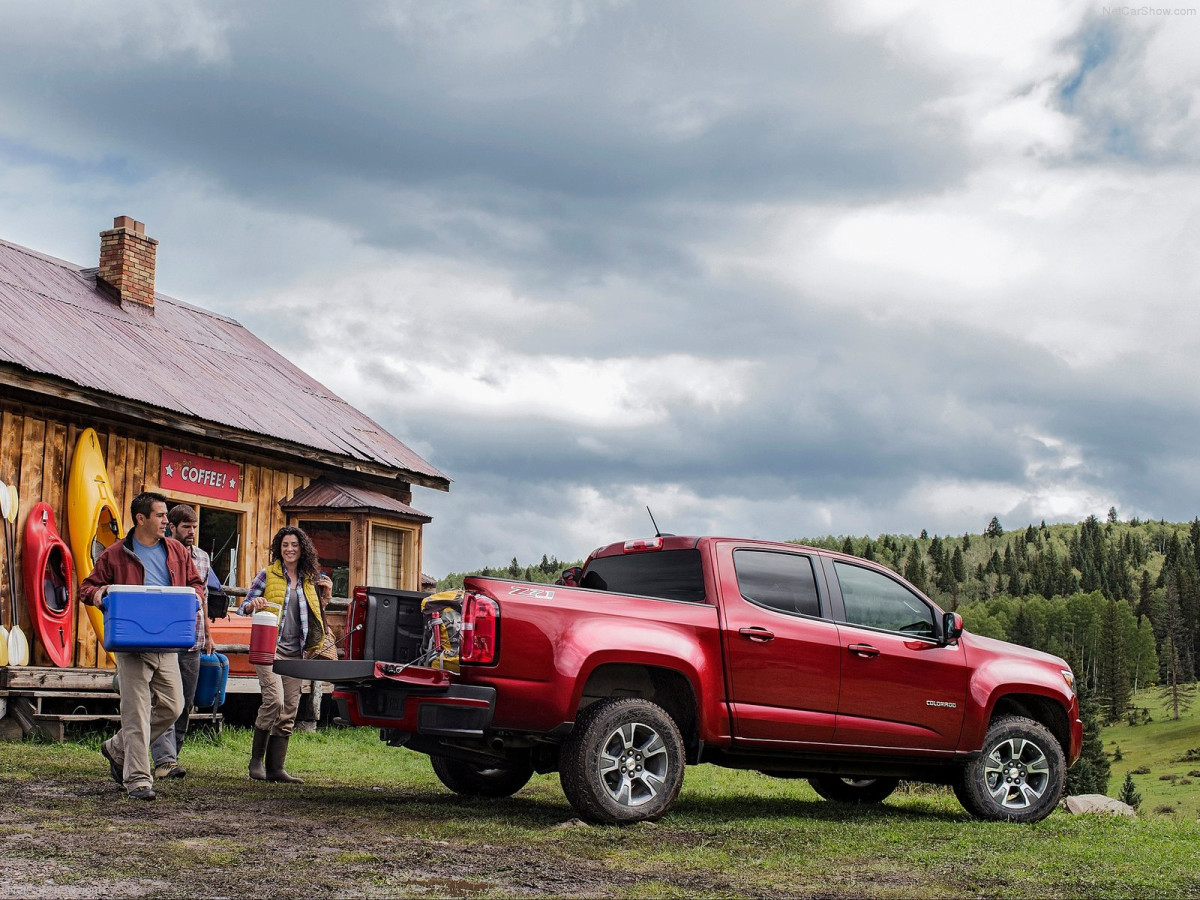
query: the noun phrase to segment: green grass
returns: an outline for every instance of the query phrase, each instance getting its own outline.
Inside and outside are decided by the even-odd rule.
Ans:
[[[1111,759],[1111,775],[1107,794],[1113,797],[1119,794],[1126,773],[1142,767],[1149,769],[1148,774],[1133,774],[1134,785],[1142,797],[1141,816],[1165,815],[1195,821],[1200,817],[1200,776],[1187,774],[1200,771],[1200,703],[1194,687],[1191,692],[1192,708],[1181,712],[1180,721],[1171,721],[1167,700],[1159,689],[1142,690],[1133,698],[1132,705],[1137,710],[1148,709],[1151,722],[1131,726],[1125,722],[1103,728],[1104,749]],[[1121,760],[1112,759],[1118,747],[1122,756]],[[1186,759],[1189,750],[1194,751],[1198,758]]]
[[[138,807],[123,800],[106,775],[95,736],[60,745],[37,743],[0,744],[0,838],[13,871],[53,871],[56,884],[83,885],[90,894],[133,896],[129,881],[155,876],[142,893],[154,896],[282,896],[292,891],[314,896],[508,896],[529,895],[641,897],[741,896],[964,897],[1188,897],[1200,894],[1200,828],[1194,808],[1176,815],[1124,819],[1056,813],[1034,827],[981,822],[968,817],[948,790],[904,788],[880,807],[852,808],[821,801],[805,782],[702,766],[690,768],[675,811],[657,823],[623,828],[582,826],[564,798],[555,775],[537,776],[512,799],[489,801],[460,798],[440,786],[424,756],[383,745],[373,730],[335,730],[294,736],[287,768],[307,781],[300,787],[258,784],[245,778],[251,733],[231,727],[218,737],[191,737],[182,756],[189,777],[162,786],[163,801]],[[1153,735],[1163,724],[1156,718],[1119,739],[1128,761],[1146,745],[1166,757],[1189,744],[1183,732],[1164,750]],[[263,865],[283,851],[291,862],[281,871]],[[122,854],[98,853],[103,845],[121,847]],[[1118,763],[1109,792],[1119,789]]]

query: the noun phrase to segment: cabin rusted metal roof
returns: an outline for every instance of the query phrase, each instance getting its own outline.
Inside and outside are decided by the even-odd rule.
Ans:
[[[156,292],[153,311],[121,304],[96,285],[96,269],[88,269],[0,240],[0,362],[96,391],[343,458],[383,466],[424,485],[448,490],[449,479],[376,422],[313,379],[236,321]]]
[[[344,511],[354,511],[384,513],[426,522],[431,521],[431,517],[396,499],[372,490],[338,483],[325,478],[319,478],[299,490],[291,497],[279,503],[285,512],[309,509],[336,509]]]

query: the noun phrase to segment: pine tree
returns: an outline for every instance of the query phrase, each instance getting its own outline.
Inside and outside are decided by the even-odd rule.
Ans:
[[[1039,643],[1036,622],[1023,602],[1019,607],[1009,632],[1009,641],[1031,648],[1039,648]]]
[[[1142,799],[1141,795],[1136,789],[1135,784],[1130,773],[1127,772],[1118,799],[1125,803],[1136,810],[1139,808]]]
[[[1086,685],[1086,679],[1079,678],[1076,685],[1080,706],[1080,715],[1084,730],[1081,756],[1077,763],[1068,771],[1067,784],[1067,795],[1075,795],[1094,793],[1105,794],[1110,776],[1110,763],[1104,752],[1098,708],[1091,691]],[[1072,670],[1078,672],[1080,668],[1071,662]]]
[[[1129,703],[1131,692],[1128,652],[1126,637],[1126,624],[1121,615],[1121,607],[1125,607],[1125,613],[1129,615],[1128,608],[1123,600],[1109,599],[1101,620],[1097,662],[1097,698],[1102,705],[1108,722],[1116,722],[1121,720]]]
[[[905,578],[920,591],[928,593],[927,574],[927,568],[924,561],[924,556],[918,544],[914,543],[904,565],[903,573]]]
[[[1004,530],[1001,525],[997,517],[994,515],[983,533],[987,537],[1000,537],[1004,534]]]

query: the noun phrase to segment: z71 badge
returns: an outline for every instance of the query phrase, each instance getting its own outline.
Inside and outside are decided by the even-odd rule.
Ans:
[[[537,599],[552,600],[556,594],[553,590],[522,587],[511,587],[509,593],[510,596],[525,596]]]

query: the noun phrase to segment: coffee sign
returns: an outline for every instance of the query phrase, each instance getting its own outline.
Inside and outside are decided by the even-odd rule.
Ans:
[[[238,465],[194,455],[163,449],[160,478],[160,485],[164,491],[185,493],[229,501],[238,501],[242,469]]]

